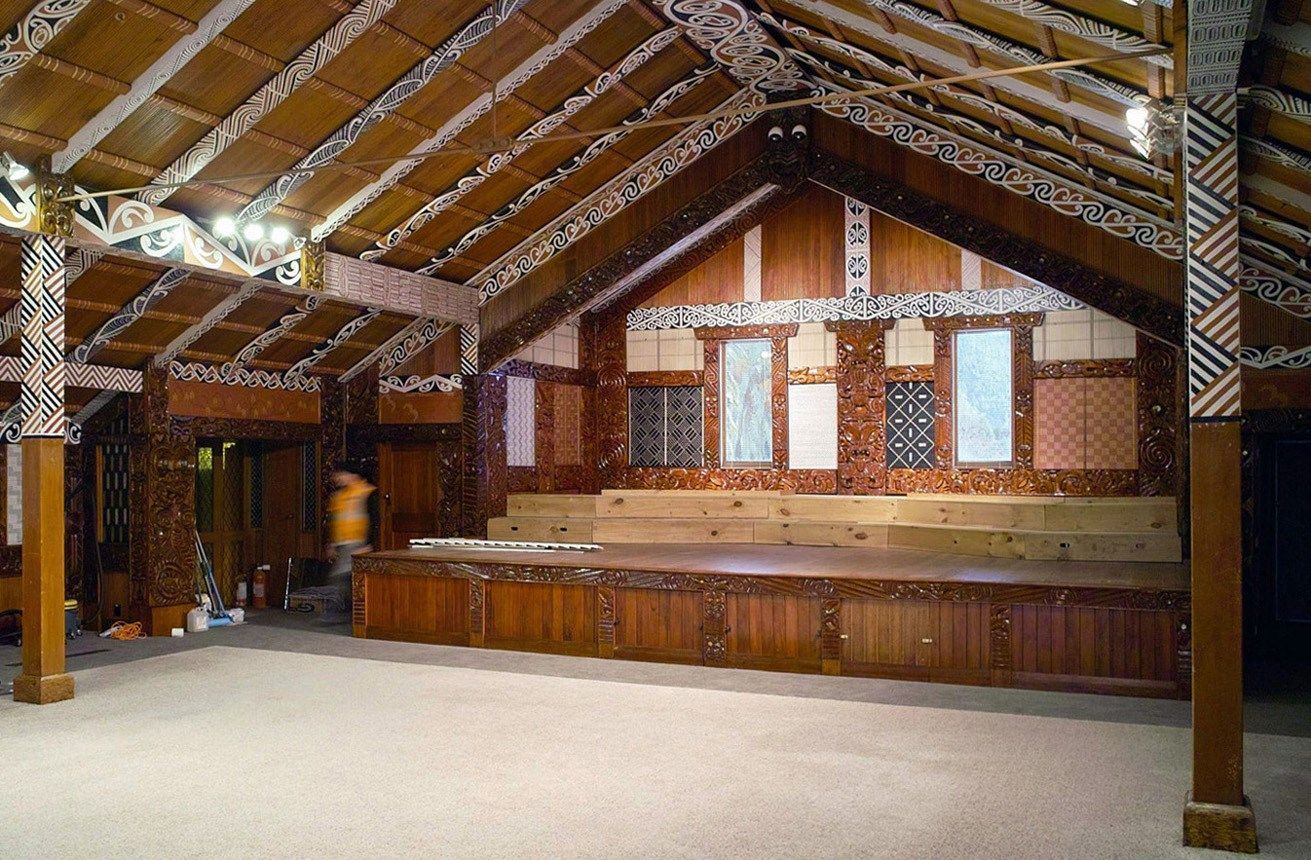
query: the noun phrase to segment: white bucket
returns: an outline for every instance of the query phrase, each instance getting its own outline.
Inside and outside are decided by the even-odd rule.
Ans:
[[[186,616],[186,631],[190,633],[203,632],[208,630],[209,624],[209,616],[204,608],[197,606],[188,612]]]

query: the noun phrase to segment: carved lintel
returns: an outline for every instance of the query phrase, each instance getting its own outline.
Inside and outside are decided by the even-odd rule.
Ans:
[[[788,370],[787,381],[789,385],[820,384],[832,384],[836,382],[837,372],[836,366],[817,366],[813,367],[793,368]]]
[[[742,339],[767,339],[796,337],[799,328],[798,324],[768,324],[764,325],[728,326],[700,327],[694,329],[695,339],[704,341],[716,341]]]
[[[922,320],[925,329],[936,332],[986,328],[1006,328],[1025,327],[1032,328],[1042,325],[1045,313],[1015,313],[972,316],[942,317],[927,317]]]
[[[680,371],[668,370],[670,371],[636,371],[628,373],[628,386],[633,387],[658,387],[703,386],[703,372],[694,370]]]
[[[1136,359],[1085,359],[1083,360],[1051,360],[1034,362],[1034,378],[1038,379],[1134,377]]]
[[[906,365],[890,366],[886,368],[886,379],[890,382],[932,382],[935,377],[935,369],[933,364],[926,365]]]

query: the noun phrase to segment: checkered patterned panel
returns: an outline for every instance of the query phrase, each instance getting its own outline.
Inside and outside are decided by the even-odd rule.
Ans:
[[[630,464],[634,466],[660,466],[664,464],[664,389],[657,387],[633,387],[629,389]]]
[[[666,456],[665,465],[680,468],[693,468],[702,466],[703,450],[703,418],[702,389],[698,386],[676,386],[665,389],[666,401]]]
[[[1128,378],[1099,378],[1086,380],[1086,407],[1087,423],[1086,446],[1086,469],[1134,469],[1138,468],[1135,391],[1135,380]]]
[[[1078,378],[1036,380],[1034,384],[1035,404],[1035,436],[1034,467],[1040,469],[1085,469],[1086,446],[1085,385],[1089,380]]]
[[[930,469],[936,466],[934,447],[934,390],[932,382],[893,382],[886,385],[887,466],[892,468]]]

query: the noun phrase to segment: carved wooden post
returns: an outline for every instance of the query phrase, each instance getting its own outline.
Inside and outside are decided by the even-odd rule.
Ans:
[[[594,327],[597,386],[595,398],[595,412],[597,424],[596,463],[599,487],[617,488],[623,486],[623,474],[629,463],[628,438],[628,403],[626,343],[626,321],[623,314],[615,314],[602,319],[589,318],[589,327]]]
[[[822,673],[826,675],[841,675],[841,645],[843,638],[841,630],[841,599],[836,597],[823,598],[821,614],[820,644]]]
[[[65,672],[64,444],[67,421],[64,400],[64,340],[66,245],[63,236],[23,236],[20,253],[23,379],[20,393],[23,509],[22,574],[23,637],[21,674],[14,680],[13,696],[16,701],[45,704],[74,697],[74,678]]]
[[[837,493],[859,495],[882,494],[886,491],[885,370],[885,332],[894,323],[890,319],[864,322],[839,322],[832,325],[837,341],[838,450]]]
[[[505,423],[507,389],[505,377],[487,374],[464,378],[462,436],[464,471],[464,486],[462,511],[464,534],[472,537],[485,536],[488,518],[504,516],[506,510],[507,474]]]
[[[1033,329],[1042,322],[1042,315],[1038,315],[1038,320],[1032,323],[1025,321],[1017,324],[1013,329],[1013,368],[1014,430],[1014,458],[1016,467],[1022,469],[1033,468],[1034,444],[1034,384]]]
[[[1184,815],[1184,841],[1186,845],[1250,852],[1258,850],[1254,817],[1243,790],[1241,431],[1240,331],[1237,66],[1248,25],[1251,0],[1234,0],[1228,3],[1190,3],[1185,132],[1187,275],[1184,305],[1189,315],[1188,345],[1190,430],[1193,707],[1193,780]]]
[[[534,397],[535,405],[534,416],[536,493],[550,493],[554,491],[555,481],[555,453],[554,449],[555,403],[555,383],[539,379],[534,382]]]
[[[707,666],[722,666],[727,663],[726,644],[726,593],[717,590],[703,592],[703,659]]]

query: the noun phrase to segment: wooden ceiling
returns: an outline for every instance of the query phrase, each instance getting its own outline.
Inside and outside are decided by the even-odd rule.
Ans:
[[[505,139],[524,143],[536,136],[702,112],[723,104],[746,86],[741,69],[688,28],[687,0],[499,0],[495,11],[483,0],[71,0],[57,5],[26,0],[0,0],[0,145],[26,164],[47,156],[89,190],[264,172],[280,176],[148,192],[141,198],[185,212],[203,224],[245,211],[326,242],[329,250],[477,287],[502,259],[677,135],[678,128],[640,128],[594,144],[584,139],[531,145],[494,158],[461,153],[416,161],[297,174],[297,169]],[[1174,44],[1176,21],[1165,5],[1096,0],[725,0],[721,6],[738,10],[795,69],[798,87],[821,92]],[[920,128],[940,132],[1169,227],[1179,220],[1172,162],[1138,156],[1126,139],[1125,107],[1173,94],[1172,57],[1167,55],[967,83],[881,100]],[[204,317],[232,288],[195,274],[98,353],[101,362],[136,367]],[[70,287],[69,347],[93,332],[164,270],[107,257]],[[295,306],[299,298],[266,288],[189,347],[183,359],[216,363],[230,360]],[[285,370],[361,312],[358,307],[327,301],[250,364],[270,371]],[[400,314],[382,314],[339,347],[315,372],[340,372],[410,322]],[[1306,54],[1285,50],[1277,62],[1267,58],[1258,73],[1283,93],[1307,92]],[[1253,111],[1253,135],[1305,153],[1305,122],[1290,124],[1283,113]],[[1246,201],[1302,225],[1309,216],[1286,197],[1249,187]],[[1302,22],[1301,2],[1285,0],[1274,15]],[[1295,180],[1266,157],[1252,174]]]

